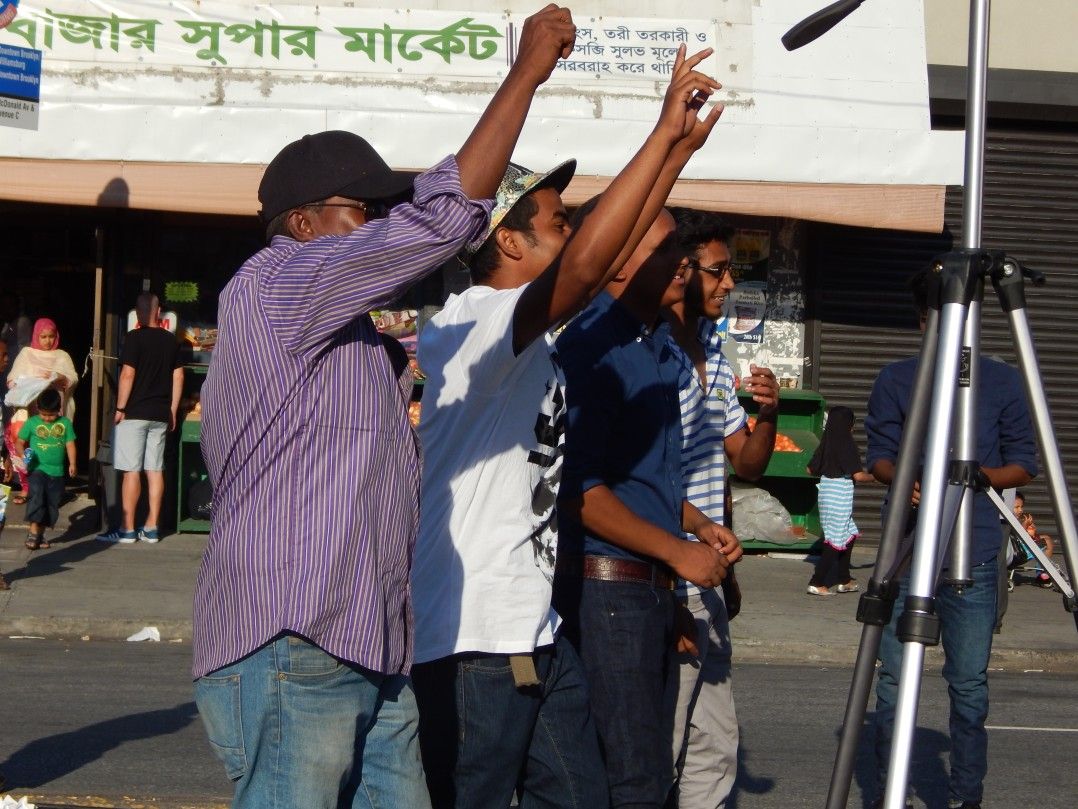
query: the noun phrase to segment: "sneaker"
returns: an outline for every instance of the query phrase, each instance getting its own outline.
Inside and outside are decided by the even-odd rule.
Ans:
[[[838,593],[850,593],[859,591],[859,582],[855,579],[850,579],[849,581],[843,584],[838,584],[835,589],[836,589]]]
[[[138,541],[138,534],[134,531],[125,531],[118,529],[113,529],[98,535],[95,540],[103,542],[123,544],[132,544]]]
[[[156,527],[150,528],[144,527],[138,530],[138,539],[145,543],[154,544],[160,541],[159,529]]]
[[[827,587],[822,585],[818,586],[810,584],[807,588],[806,592],[811,595],[818,596],[830,596],[835,595],[835,592],[831,590]]]

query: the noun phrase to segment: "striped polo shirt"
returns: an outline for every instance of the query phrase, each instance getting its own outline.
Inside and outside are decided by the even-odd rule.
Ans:
[[[724,519],[726,476],[724,440],[746,425],[746,414],[736,396],[734,372],[721,350],[725,329],[718,323],[701,317],[697,334],[706,354],[706,384],[702,384],[691,358],[671,339],[679,365],[679,387],[682,428],[682,469],[686,497],[710,519],[722,525]],[[682,581],[682,587],[691,592],[698,590],[694,585]]]

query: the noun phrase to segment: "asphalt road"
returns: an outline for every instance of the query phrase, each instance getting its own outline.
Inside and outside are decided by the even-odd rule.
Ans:
[[[2,639],[0,643],[0,681],[3,693],[0,746],[0,766],[12,795],[33,794],[41,804],[179,809],[227,806],[231,788],[207,746],[192,698],[187,670],[191,648],[187,644],[123,643]],[[851,672],[845,669],[802,666],[743,665],[735,668],[735,690],[742,730],[740,777],[730,809],[823,808]],[[1033,805],[1037,809],[1072,809],[1078,790],[1078,677],[1031,673],[994,673],[990,736],[990,771],[986,786],[985,809]],[[943,807],[947,749],[945,688],[937,673],[924,677],[916,748],[911,764],[917,806]],[[849,807],[863,807],[862,789],[872,784],[870,732],[865,732]]]

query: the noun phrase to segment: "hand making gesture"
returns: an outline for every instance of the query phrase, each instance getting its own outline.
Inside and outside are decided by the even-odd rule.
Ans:
[[[683,43],[678,49],[670,81],[655,132],[665,135],[678,150],[694,152],[705,143],[723,111],[723,105],[717,104],[701,119],[698,114],[716,90],[721,89],[721,84],[712,78],[695,70],[696,66],[713,53],[713,48],[707,48],[686,59],[686,47]]]
[[[510,71],[527,78],[534,87],[541,85],[549,78],[558,60],[568,58],[574,47],[576,35],[576,27],[573,23],[570,9],[551,3],[526,19],[523,25],[517,56]]]

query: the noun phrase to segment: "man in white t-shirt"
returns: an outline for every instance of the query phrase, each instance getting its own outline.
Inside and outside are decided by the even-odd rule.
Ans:
[[[420,527],[413,560],[412,591],[416,633],[413,679],[420,710],[420,741],[433,807],[508,806],[519,789],[521,805],[607,807],[607,788],[582,667],[572,647],[558,634],[559,618],[550,605],[557,537],[556,514],[565,402],[549,332],[583,308],[621,266],[657,216],[677,175],[717,122],[720,106],[700,121],[696,112],[718,84],[692,69],[711,49],[686,60],[679,54],[657,125],[638,153],[611,184],[581,230],[573,236],[560,195],[576,169],[572,160],[543,175],[511,165],[498,191],[489,229],[468,257],[473,286],[450,300],[420,333],[419,363],[427,376],[419,434],[424,454]]]

